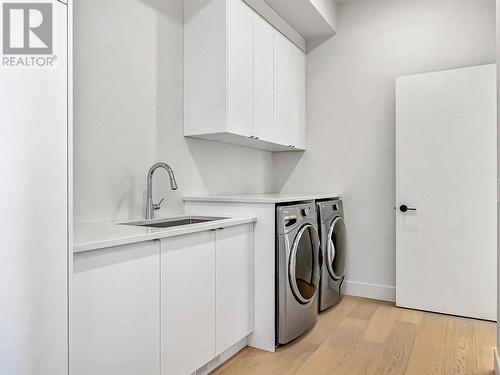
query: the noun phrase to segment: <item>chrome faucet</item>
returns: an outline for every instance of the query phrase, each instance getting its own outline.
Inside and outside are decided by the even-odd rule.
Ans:
[[[171,167],[167,164],[163,162],[160,162],[153,165],[150,169],[147,176],[147,195],[146,212],[145,217],[147,220],[154,219],[156,209],[159,210],[164,199],[162,198],[159,203],[155,204],[153,202],[153,185],[153,174],[158,168],[162,168],[166,170],[169,176],[170,184],[172,190],[177,190],[178,187],[175,178],[174,173]]]

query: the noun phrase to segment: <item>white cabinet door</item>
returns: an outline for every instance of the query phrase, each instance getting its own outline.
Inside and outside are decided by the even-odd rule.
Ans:
[[[162,374],[171,375],[179,375],[190,374],[215,357],[215,231],[206,231],[197,233],[170,238],[162,240],[161,261],[161,342],[162,354],[161,359]]]
[[[218,230],[216,240],[216,328],[216,355],[220,354],[245,337],[253,331],[253,228],[253,224],[247,224]]]
[[[270,24],[257,14],[254,14],[254,93],[253,101],[254,105],[253,112],[254,136],[266,141],[272,142],[274,139],[274,46],[274,29]]]
[[[158,240],[130,245],[75,254],[74,259],[72,286],[71,335],[71,353],[70,362],[72,375],[89,375],[130,374],[157,375],[160,370],[160,306],[159,297],[160,277],[159,273],[160,249]]]
[[[251,136],[253,132],[253,106],[252,102],[253,94],[253,14],[250,8],[241,0],[231,0],[227,1],[228,10],[227,27],[227,126],[230,132],[245,136]]]
[[[280,33],[276,31],[275,34],[275,141],[281,144],[294,146],[298,148],[305,148],[306,101],[306,57],[303,51],[302,51]]]
[[[292,46],[295,48],[294,53],[294,59],[296,72],[297,86],[297,125],[295,146],[302,149],[306,149],[306,135],[307,113],[307,61],[306,54],[301,50],[295,46]]]

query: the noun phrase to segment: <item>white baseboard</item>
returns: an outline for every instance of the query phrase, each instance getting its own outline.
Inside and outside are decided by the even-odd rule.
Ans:
[[[391,286],[379,284],[374,284],[355,281],[345,280],[343,284],[343,290],[346,295],[350,295],[386,301],[395,302],[396,291],[394,286]]]
[[[499,354],[496,347],[494,349],[494,363],[495,375],[500,375],[500,361]]]
[[[235,355],[240,351],[245,348],[248,344],[248,337],[241,340],[228,349],[192,374],[193,375],[207,375]]]

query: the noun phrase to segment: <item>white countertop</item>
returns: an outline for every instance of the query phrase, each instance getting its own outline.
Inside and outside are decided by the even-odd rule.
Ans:
[[[337,198],[341,196],[338,194],[326,193],[324,194],[258,194],[236,195],[226,195],[204,196],[189,196],[183,197],[184,201],[213,202],[233,202],[256,203],[263,203],[272,204],[299,201],[304,201],[331,198]]]
[[[170,237],[203,231],[250,223],[258,221],[255,217],[232,217],[225,219],[205,222],[201,223],[185,225],[167,228],[159,228],[127,225],[123,225],[118,223],[104,222],[86,223],[74,225],[74,241],[73,252],[76,253],[118,246]]]

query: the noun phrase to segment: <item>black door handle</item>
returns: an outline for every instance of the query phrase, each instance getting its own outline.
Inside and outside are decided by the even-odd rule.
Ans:
[[[400,211],[404,213],[408,211],[416,211],[416,208],[411,208],[406,205],[405,206],[404,204],[399,207]]]

